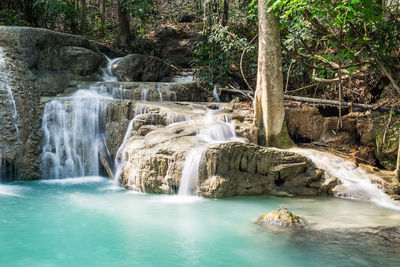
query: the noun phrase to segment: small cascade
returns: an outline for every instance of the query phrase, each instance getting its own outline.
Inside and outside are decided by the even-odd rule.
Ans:
[[[193,72],[181,72],[180,74],[174,77],[173,78],[172,82],[179,83],[193,82],[195,80]]]
[[[115,168],[114,175],[116,184],[117,183],[119,183],[121,178],[122,171],[125,166],[127,161],[129,158],[128,150],[129,146],[127,146],[127,144],[131,135],[132,130],[134,122],[142,115],[148,113],[148,109],[145,107],[140,106],[136,106],[135,111],[135,116],[129,123],[126,131],[124,137],[123,141],[118,150],[116,154],[115,160],[114,162]]]
[[[182,114],[176,113],[168,113],[166,117],[167,122],[165,123],[168,125],[169,125],[180,122],[188,121],[192,120],[191,116],[189,115]]]
[[[232,124],[227,116],[222,116],[218,114],[219,111],[208,110],[206,114],[201,120],[203,127],[198,131],[196,136],[205,143],[204,145],[191,149],[187,155],[183,166],[181,179],[179,189],[179,195],[187,196],[196,194],[196,189],[198,181],[198,171],[201,165],[202,159],[208,146],[212,144],[224,143],[236,141],[243,142],[243,140],[237,137],[234,125]]]
[[[16,107],[16,103],[14,97],[7,74],[7,65],[5,61],[5,56],[3,51],[0,47],[0,88],[5,88],[7,92],[7,96],[9,100],[9,103],[11,111],[11,117],[16,136],[17,141],[19,141],[19,136],[18,119],[18,115]]]
[[[161,89],[161,88],[157,83],[156,87],[159,94],[160,101],[163,101],[163,97]]]
[[[147,88],[143,88],[141,91],[141,100],[143,101],[147,101],[148,97],[149,89]]]
[[[206,142],[210,144],[217,143],[224,143],[228,142],[237,141],[241,142],[242,140],[236,136],[235,126],[227,116],[222,116],[217,113],[219,111],[208,110],[206,115],[203,120],[204,127],[198,131],[197,135],[201,138]]]
[[[213,91],[213,95],[216,101],[219,102],[220,102],[220,98],[218,94],[216,85],[214,85]]]
[[[186,157],[183,167],[179,190],[179,196],[188,196],[196,194],[195,190],[198,182],[199,168],[205,151],[207,147],[203,145],[202,147],[198,147],[191,150]]]
[[[370,177],[371,175],[361,168],[360,168],[353,163],[344,159],[326,152],[308,149],[291,149],[291,151],[302,154],[308,157],[320,168],[326,171],[330,175],[339,179],[346,190],[346,194],[340,197],[347,197],[372,201],[378,205],[393,209],[400,210],[400,205],[397,204],[376,185],[371,182]]]
[[[114,76],[112,72],[112,68],[115,63],[119,60],[121,59],[119,58],[111,59],[106,56],[108,63],[106,68],[102,69],[103,74],[103,78],[102,76],[104,82],[116,82],[118,81],[117,77]]]

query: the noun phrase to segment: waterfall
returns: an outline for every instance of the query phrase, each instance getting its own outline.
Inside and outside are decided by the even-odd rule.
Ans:
[[[103,143],[103,135],[101,129],[102,114],[104,114],[106,106],[106,100],[111,99],[93,91],[85,90],[78,90],[72,97],[72,99],[67,98],[54,100],[46,104],[45,107],[42,122],[42,128],[44,135],[44,143],[42,157],[42,167],[44,178],[61,178],[94,175],[98,175],[100,171],[99,159],[98,157],[100,148]]]
[[[116,58],[111,60],[111,59],[106,56],[105,56],[108,62],[107,67],[103,69],[102,70],[103,74],[103,78],[102,76],[104,82],[116,82],[118,81],[117,77],[114,76],[112,72],[112,68],[115,63],[120,60],[120,58]]]
[[[147,101],[148,97],[148,95],[149,89],[147,88],[143,88],[141,91],[141,100],[143,101]]]
[[[129,146],[127,145],[132,133],[132,130],[134,122],[142,115],[144,115],[148,113],[148,109],[145,107],[140,106],[136,106],[135,111],[135,115],[133,119],[129,122],[127,129],[125,133],[123,141],[118,150],[115,157],[114,166],[115,164],[114,176],[115,182],[118,183],[120,182],[122,172],[126,164],[126,163],[129,159],[129,155],[128,150]]]
[[[102,122],[108,102],[113,99],[115,95],[121,91],[121,88],[113,88],[116,92],[108,92],[104,87],[98,87],[98,83],[95,83],[88,88],[79,90],[69,97],[58,97],[45,105],[42,121],[43,141],[44,144],[42,149],[41,164],[42,173],[44,178],[61,178],[94,175],[100,175],[100,154],[104,149],[104,135]],[[118,80],[111,73],[112,66],[118,59],[111,60],[107,58],[108,62],[107,67],[103,69],[103,82],[114,82]]]
[[[214,85],[213,91],[213,95],[216,101],[219,102],[220,102],[220,98],[218,94],[216,85]]]
[[[186,157],[185,160],[182,171],[182,174],[179,188],[179,192],[178,194],[182,196],[186,196],[195,195],[195,192],[198,181],[199,168],[205,151],[207,147],[203,146],[204,147],[198,147],[191,150]]]
[[[161,88],[157,83],[156,87],[159,94],[160,101],[163,101],[162,90],[161,92]]]
[[[199,169],[201,165],[204,154],[210,144],[225,143],[235,141],[243,142],[243,140],[237,137],[234,125],[231,122],[227,116],[222,116],[217,113],[220,111],[207,110],[206,115],[201,119],[202,128],[197,131],[197,137],[205,143],[205,144],[190,150],[186,156],[183,167],[179,189],[179,195],[186,196],[191,195],[195,195],[199,176]]]
[[[339,179],[346,190],[346,194],[345,197],[368,200],[373,202],[381,206],[393,209],[400,210],[400,206],[387,195],[383,190],[379,189],[377,185],[372,183],[369,178],[371,175],[361,168],[360,168],[353,163],[344,159],[326,152],[322,152],[315,150],[294,148],[296,149],[291,149],[291,151],[303,154],[311,159],[316,165],[318,167],[326,171],[330,175]]]
[[[0,89],[5,88],[7,92],[7,98],[9,99],[9,103],[11,110],[11,117],[16,136],[17,141],[19,141],[18,117],[18,115],[16,107],[16,103],[14,97],[7,74],[7,69],[8,67],[5,61],[5,56],[3,51],[0,47]]]

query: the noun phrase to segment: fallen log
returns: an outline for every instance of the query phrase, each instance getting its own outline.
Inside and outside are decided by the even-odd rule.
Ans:
[[[305,97],[286,95],[284,95],[284,100],[296,101],[299,102],[316,104],[323,105],[333,105],[337,106],[341,105],[342,106],[358,108],[368,110],[376,110],[384,112],[392,111],[392,110],[397,113],[400,114],[400,108],[394,109],[392,107],[375,105],[369,104],[365,104],[346,102],[341,102],[334,100],[321,99]],[[228,93],[232,94],[236,94],[240,93],[245,95],[254,96],[254,92],[247,90],[243,90],[235,89],[235,90],[227,88],[222,88],[222,91]]]
[[[341,102],[333,100],[322,99],[303,97],[296,96],[284,95],[284,99],[287,100],[302,102],[316,104],[329,105],[344,106],[358,108],[370,110],[377,110],[385,112],[393,110],[397,113],[400,113],[400,109],[394,110],[390,107],[384,106],[378,106],[369,104],[365,104],[346,102]]]

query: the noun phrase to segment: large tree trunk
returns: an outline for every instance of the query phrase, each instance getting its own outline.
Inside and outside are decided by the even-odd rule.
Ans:
[[[130,42],[131,38],[130,33],[130,29],[129,14],[127,10],[127,9],[122,6],[123,0],[119,0],[118,3],[118,7],[119,27],[119,32],[117,38],[114,43],[114,46],[121,49],[125,50],[129,50],[130,48]]]
[[[292,142],[287,132],[287,128],[285,120],[285,115],[283,97],[283,81],[282,64],[280,42],[280,27],[279,22],[273,11],[268,11],[267,1],[263,0],[258,0],[259,15],[259,41],[258,62],[257,85],[254,99],[255,117],[255,125],[258,129],[258,141],[260,145],[280,147],[290,147]]]

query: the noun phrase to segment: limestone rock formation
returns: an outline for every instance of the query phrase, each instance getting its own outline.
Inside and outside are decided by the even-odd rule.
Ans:
[[[398,141],[398,133],[400,130],[400,120],[393,116],[390,127],[386,128],[388,121],[387,115],[377,112],[352,112],[343,116],[343,129],[337,130],[337,122],[338,118],[335,114],[325,113],[314,107],[303,105],[286,107],[286,119],[290,136],[297,142],[304,143],[313,143],[349,153],[353,153],[357,162],[372,165],[377,164],[383,166],[387,169],[394,170],[396,165]]]
[[[108,145],[111,153],[117,157],[125,157],[127,161],[122,168],[121,183],[127,188],[140,191],[156,193],[174,193],[178,191],[180,185],[185,158],[193,149],[200,148],[204,149],[198,174],[197,194],[206,197],[229,197],[239,195],[277,195],[277,196],[330,194],[332,189],[338,182],[334,179],[326,179],[323,172],[315,167],[313,163],[306,157],[299,154],[287,151],[262,147],[244,142],[234,142],[209,144],[197,136],[204,126],[196,117],[202,117],[206,111],[205,106],[199,105],[195,107],[188,105],[170,104],[159,107],[148,103],[142,103],[139,105],[145,105],[146,113],[136,116],[132,125],[132,132],[128,134],[130,138],[121,154],[117,155],[117,147],[113,144]],[[222,110],[220,116],[227,116],[236,117],[239,121],[231,120],[238,127],[236,132],[247,133],[240,137],[251,136],[252,128],[240,129],[240,121],[245,118],[228,110]],[[194,120],[185,122],[185,114]],[[112,140],[117,139],[110,136],[107,140]],[[123,134],[119,134],[120,140]],[[129,117],[133,117],[132,113]]]
[[[14,97],[18,116],[19,137],[16,138],[15,129],[5,125],[11,120],[7,119],[0,121],[0,129],[8,132],[0,134],[0,148],[2,159],[7,165],[7,169],[12,171],[12,179],[36,179],[40,177],[40,165],[39,161],[41,152],[41,123],[43,104],[41,97],[57,95],[64,92],[71,82],[76,80],[87,81],[94,81],[100,79],[99,66],[105,62],[105,57],[86,38],[68,34],[59,33],[44,29],[25,27],[8,27],[0,26],[0,47],[4,52],[9,84]],[[11,113],[0,105],[0,113]],[[0,93],[3,97],[5,88],[0,88]]]
[[[276,210],[261,216],[257,219],[257,223],[258,223],[265,226],[272,225],[287,227],[300,226],[304,226],[304,222],[303,221],[300,217],[295,214],[291,212],[286,208],[280,208]]]
[[[130,82],[134,81],[155,82],[161,81],[165,77],[169,77],[171,73],[171,67],[158,58],[157,57],[140,54],[131,54],[118,60],[112,67],[112,72],[117,76],[120,81],[125,81]]]

